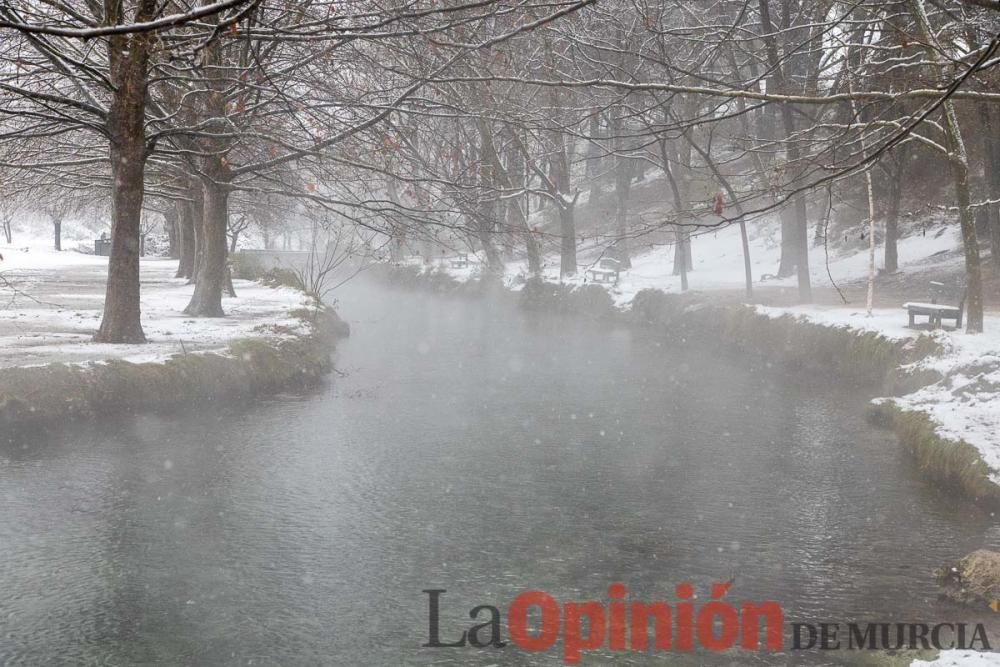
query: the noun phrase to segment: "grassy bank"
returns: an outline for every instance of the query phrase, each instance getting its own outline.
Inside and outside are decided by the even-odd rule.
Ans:
[[[869,405],[867,418],[876,425],[892,429],[896,434],[901,444],[911,453],[920,469],[927,477],[944,486],[957,490],[966,496],[991,506],[1000,506],[1000,487],[991,480],[991,471],[975,447],[963,441],[957,441],[942,437],[927,414],[919,411],[903,410],[889,402],[879,402]]]
[[[655,290],[643,290],[634,298],[631,310],[622,315],[638,324],[660,328],[670,336],[694,337],[741,355],[780,365],[792,371],[832,375],[869,389],[892,394],[907,390],[916,383],[918,387],[928,381],[927,375],[917,376],[901,368],[935,352],[937,343],[928,337],[920,337],[914,341],[893,340],[872,332],[864,332],[812,323],[791,316],[773,317],[742,305],[709,305],[694,296],[669,295]]]
[[[337,339],[348,335],[348,327],[332,310],[317,302],[289,313],[302,324],[296,328],[262,325],[255,330],[255,336],[233,341],[224,352],[177,354],[162,362],[134,363],[115,359],[84,365],[54,363],[42,366],[0,370],[0,425],[20,425],[94,416],[170,409],[185,405],[252,397],[289,389],[307,388],[316,384],[333,369],[330,354]]]

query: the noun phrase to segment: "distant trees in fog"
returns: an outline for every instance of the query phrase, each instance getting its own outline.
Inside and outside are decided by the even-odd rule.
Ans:
[[[498,2],[338,3],[331,0],[118,1],[52,0],[0,4],[0,164],[24,188],[97,192],[111,202],[112,246],[105,311],[97,340],[140,343],[138,262],[143,210],[158,211],[171,227],[180,274],[196,283],[187,314],[221,317],[228,255],[239,237],[253,229],[268,242],[287,233],[289,211],[345,240],[344,230],[358,230],[358,247],[371,248],[381,235],[392,249],[410,241],[465,242],[481,251],[489,270],[498,273],[510,252],[522,252],[538,276],[545,251],[557,251],[562,275],[577,273],[580,237],[604,243],[624,264],[647,237],[675,244],[674,270],[685,278],[692,267],[690,235],[731,224],[741,225],[748,293],[751,289],[746,226],[773,212],[782,221],[780,275],[797,275],[801,300],[812,299],[807,248],[830,231],[823,203],[839,199],[855,206],[860,222],[870,217],[865,197],[869,171],[876,217],[884,221],[885,267],[896,269],[899,210],[908,187],[947,174],[948,188],[932,190],[936,201],[957,211],[965,249],[969,331],[982,329],[982,285],[976,211],[1000,267],[1000,142],[997,138],[1000,7],[992,0],[896,1],[776,0]],[[666,205],[655,218],[636,214],[636,185],[656,173]]]

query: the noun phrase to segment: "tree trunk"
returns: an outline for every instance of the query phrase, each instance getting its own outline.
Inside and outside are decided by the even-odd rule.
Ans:
[[[141,231],[141,216],[144,193],[144,169],[148,152],[145,140],[145,111],[147,96],[149,52],[156,33],[140,32],[130,35],[116,35],[109,38],[108,44],[111,78],[114,90],[107,120],[107,128],[110,139],[112,226],[108,276],[103,316],[95,341],[106,343],[144,343],[145,339],[140,320],[140,299],[139,242]],[[145,21],[155,15],[157,0],[141,0],[135,14],[135,21]],[[108,23],[123,23],[124,16],[107,16]]]
[[[112,144],[112,228],[108,278],[103,319],[95,340],[107,343],[141,343],[146,341],[140,322],[140,220],[144,191],[143,175],[146,152],[143,133],[139,128],[133,133],[123,127],[116,140]],[[142,127],[142,110],[138,109],[138,117],[130,119]]]
[[[666,175],[674,201],[674,276],[681,276],[681,289],[687,290],[687,273],[692,269],[691,241],[687,230],[681,222],[681,218],[688,214],[691,204],[691,141],[685,141],[683,152],[678,151],[674,143],[661,138],[660,143],[660,155],[663,161],[663,170]],[[668,124],[670,120],[664,108],[664,123]],[[671,168],[671,164],[677,165]]]
[[[199,179],[201,187],[201,224],[196,223],[197,248],[195,274],[195,291],[183,313],[197,317],[223,317],[222,294],[227,286],[227,261],[228,203],[233,175],[226,156],[229,140],[219,137],[205,137],[199,141],[202,154]],[[223,118],[226,114],[225,92],[229,84],[222,56],[220,39],[209,42],[203,57],[207,87],[202,113],[205,118]],[[219,20],[216,14],[212,20]]]
[[[497,195],[501,168],[493,139],[493,129],[486,118],[480,117],[478,123],[480,142],[479,174],[480,180],[480,202],[478,207],[476,225],[480,242],[486,255],[488,271],[496,276],[502,276],[504,269],[502,259],[496,247],[495,236],[501,211],[499,199]]]
[[[796,270],[796,259],[795,228],[794,212],[791,206],[787,205],[780,210],[779,216],[781,223],[781,248],[779,264],[777,272],[777,277],[787,277],[793,275]]]
[[[615,114],[612,131],[615,148],[615,185],[617,238],[615,244],[617,257],[621,269],[630,269],[631,265],[628,238],[628,224],[627,217],[633,169],[633,161],[622,154],[626,149],[623,136],[625,128],[619,110],[615,110]]]
[[[486,258],[486,267],[491,274],[498,276],[503,276],[503,262],[494,240],[497,216],[496,201],[486,201],[480,205],[476,217],[476,224],[477,236]]]
[[[548,187],[550,195],[559,201],[552,202],[558,210],[560,234],[560,278],[575,275],[577,271],[575,219],[574,210],[576,202],[575,196],[570,199],[571,181],[570,165],[572,164],[572,140],[567,147],[565,135],[557,128],[549,134],[550,142],[550,174]],[[553,51],[548,38],[544,36],[543,40],[545,51],[545,67],[553,75],[555,71]],[[547,89],[549,107],[554,111],[562,108],[559,89],[554,86]]]
[[[399,195],[395,178],[389,177],[386,183],[387,191],[390,201],[394,204],[393,213],[389,219],[391,241],[389,245],[390,251],[390,257],[393,262],[401,262],[403,258],[404,245],[406,241],[406,227],[403,221],[397,220],[396,211],[404,209]],[[283,249],[288,250],[290,246],[290,238],[286,230],[283,240]]]
[[[602,195],[601,187],[603,151],[599,143],[601,138],[600,113],[593,112],[589,121],[589,128],[590,142],[588,146],[585,170],[585,175],[590,187],[588,205],[593,211],[599,206]]]
[[[521,207],[522,203],[514,200],[511,204],[511,208],[515,213],[515,217],[519,219],[524,232],[529,274],[536,277],[541,275],[542,271],[541,253],[538,241],[533,231],[530,227],[528,220]],[[519,198],[526,201],[527,197]]]
[[[808,256],[809,244],[807,202],[803,193],[798,193],[794,199],[795,225],[794,241],[796,249],[796,270],[798,278],[799,301],[803,303],[812,303],[811,281]],[[798,158],[798,151],[794,150],[796,161]]]
[[[540,277],[542,269],[541,253],[538,241],[529,223],[527,209],[530,202],[530,195],[526,192],[521,195],[508,198],[508,220],[512,229],[517,230],[523,230],[529,273],[532,277]],[[504,132],[508,140],[504,142],[510,147],[507,153],[506,186],[511,189],[522,190],[526,188],[527,172],[526,158],[517,147],[523,147],[523,143],[514,140],[515,136],[512,129],[505,125]]]
[[[560,277],[575,275],[577,271],[575,222],[574,210],[575,206],[575,197],[570,201],[569,194],[571,184],[569,166],[569,160],[566,153],[565,140],[561,132],[555,131],[553,135],[554,154],[551,159],[551,180],[555,186],[555,192],[551,193],[559,199],[555,204],[558,211],[561,241],[560,246]]]
[[[807,209],[804,193],[792,194],[792,211],[782,217],[782,254],[778,275],[791,275],[792,263],[798,276],[799,300],[804,303],[812,302],[812,298],[808,259],[809,246]],[[771,19],[768,0],[757,0],[765,36],[764,41],[771,74],[768,88],[787,94],[792,93],[785,70],[788,65],[788,59],[782,60],[776,40],[774,24]],[[786,160],[790,172],[787,182],[796,187],[803,168],[799,146],[794,140],[795,122],[792,106],[782,102],[780,109]],[[783,27],[787,28],[790,21],[790,7],[786,2]]]
[[[231,267],[227,264],[225,273],[226,287],[226,291],[227,295],[231,298],[237,298],[237,294],[233,282]]]
[[[203,317],[223,317],[222,294],[226,286],[228,200],[230,189],[228,184],[214,180],[210,176],[206,176],[203,181],[204,199],[202,221],[202,235],[203,245],[195,289],[190,302],[183,312],[189,315]],[[220,158],[211,157],[206,159],[214,161]]]
[[[674,202],[675,217],[679,217],[688,207],[687,196],[688,188],[677,181],[670,165],[674,158],[665,139],[661,139],[659,143],[666,177],[672,193]],[[681,291],[687,291],[688,287],[687,264],[686,258],[688,254],[684,247],[686,234],[680,224],[675,224],[674,228],[675,242],[674,275],[681,275]]]
[[[57,251],[62,251],[61,236],[61,221],[53,221],[54,249]]]
[[[869,217],[869,267],[866,297],[866,310],[868,317],[872,316],[874,297],[876,273],[876,216],[873,180],[870,167],[865,172],[865,177]],[[866,150],[862,142],[862,151]]]
[[[178,213],[176,207],[169,207],[164,213],[164,225],[168,235],[169,250],[168,255],[170,259],[179,260],[180,256],[179,237],[179,226]]]
[[[673,263],[673,275],[679,275],[686,280],[686,274],[692,270],[692,256],[690,234],[688,230],[682,225],[677,225],[675,232],[675,241]]]
[[[672,161],[677,165],[675,169],[667,169],[668,180],[673,191],[675,212],[679,218],[688,214],[691,206],[690,196],[691,188],[691,143],[686,141],[682,151],[673,150],[671,154],[664,152],[664,162],[667,166]],[[682,284],[682,289],[686,290],[688,285],[687,273],[693,269],[692,253],[689,230],[682,224],[678,223],[675,228],[675,241],[673,265],[673,275],[681,276]],[[667,142],[661,142],[661,151],[667,151]],[[675,170],[681,171],[675,177]]]
[[[568,202],[558,205],[561,238],[560,253],[560,276],[566,276],[576,275],[577,269],[574,207],[572,203]]]
[[[890,201],[891,205],[887,212],[884,257],[884,268],[886,272],[890,274],[898,271],[898,229],[899,201],[898,196],[893,195]]]
[[[191,279],[194,274],[195,252],[195,211],[193,202],[179,202],[177,206],[179,261],[178,271],[175,277]]]
[[[745,295],[748,300],[753,300],[753,282],[749,243],[747,230],[743,210],[738,211],[739,219],[739,226],[741,237],[741,246],[744,264],[745,291]]]
[[[189,277],[189,283],[196,283],[203,263],[205,242],[204,210],[205,212],[204,189],[199,180],[193,180],[191,188],[192,196],[192,224],[194,251],[191,275]]]
[[[868,275],[866,295],[866,316],[871,317],[873,313],[876,275],[876,213],[874,184],[871,165],[864,170],[864,177],[868,215],[868,240],[869,244],[868,263]],[[852,97],[850,104],[853,118],[864,118],[859,112],[856,101]],[[867,148],[864,134],[862,133],[859,139],[861,155],[867,157]],[[847,88],[849,93],[853,93],[851,74],[847,75]],[[851,57],[849,52],[847,61],[851,62]]]
[[[902,196],[903,182],[908,154],[907,145],[903,144],[896,149],[897,154],[893,155],[889,162],[896,167],[888,174],[887,183],[888,200],[886,210],[886,226],[884,256],[885,271],[890,274],[898,271],[898,223]]]
[[[984,321],[981,266],[974,214],[971,208],[971,196],[969,184],[969,169],[968,156],[953,101],[947,98],[942,104],[944,128],[948,142],[949,160],[952,170],[964,249],[966,273],[966,313],[968,333],[979,333],[983,331]],[[942,68],[948,66],[939,55],[941,51],[927,18],[923,0],[909,0],[910,9],[929,57],[939,63]]]
[[[1000,140],[997,136],[997,127],[996,123],[1000,122],[1000,116],[989,103],[981,103],[980,108],[980,116],[982,120],[981,132],[984,140],[984,170],[987,198],[993,200],[1000,199]],[[990,245],[992,261],[995,271],[1000,272],[1000,204],[993,204],[987,207]]]
[[[968,333],[981,333],[984,328],[984,308],[982,290],[981,266],[974,214],[970,206],[971,198],[968,177],[968,163],[961,159],[952,158],[952,167],[960,219],[960,225],[963,241],[966,272],[966,293],[967,325],[966,329]],[[944,113],[954,115],[954,108],[946,108]],[[951,106],[949,101],[946,105]]]
[[[627,187],[624,194],[620,186],[616,190],[616,205],[617,237],[615,241],[615,245],[617,257],[620,263],[620,268],[624,270],[632,267],[630,256],[627,219],[628,201]]]

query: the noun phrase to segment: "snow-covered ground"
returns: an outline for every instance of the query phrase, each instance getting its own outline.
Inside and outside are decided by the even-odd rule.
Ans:
[[[745,286],[745,273],[739,228],[734,226],[715,232],[704,233],[692,239],[692,253],[694,268],[688,275],[690,289],[701,290],[739,290]],[[614,293],[616,304],[628,304],[641,289],[653,288],[668,292],[681,291],[680,277],[673,275],[673,247],[662,247],[636,256],[630,269]],[[927,235],[915,235],[902,239],[898,245],[901,271],[918,266],[923,270],[938,264],[953,265],[958,259],[941,251],[957,248],[960,242],[957,227],[942,227]],[[780,245],[773,226],[766,231],[750,238],[751,271],[755,285],[792,288],[796,283],[796,277],[762,280],[764,276],[776,273],[780,258]],[[865,250],[840,254],[831,248],[829,260],[830,273],[838,284],[866,277],[868,272],[868,256]],[[827,271],[827,253],[821,245],[810,248],[810,273],[814,286],[832,286]]]
[[[44,246],[16,243],[12,246],[0,246],[0,282],[7,280],[12,287],[0,286],[0,367],[41,365],[53,362],[80,363],[115,358],[136,362],[161,361],[181,352],[223,350],[235,339],[261,334],[259,328],[267,324],[295,329],[302,326],[301,320],[290,316],[289,311],[306,305],[307,298],[298,291],[285,288],[272,289],[249,281],[234,280],[237,298],[224,298],[225,318],[193,318],[182,314],[193,292],[193,286],[173,277],[176,261],[154,258],[142,259],[142,324],[149,343],[144,345],[110,345],[93,343],[91,339],[100,322],[108,259],[70,251],[56,252]]]
[[[1000,653],[984,653],[973,651],[958,649],[942,651],[937,658],[929,661],[921,660],[915,660],[911,663],[911,667],[994,667],[1000,665]]]
[[[701,233],[691,239],[694,268],[688,275],[689,289],[703,291],[738,291],[744,289],[745,277],[740,231],[736,225],[720,230]],[[961,239],[956,225],[929,225],[925,228],[914,224],[911,234],[898,241],[899,269],[904,274],[915,271],[954,272],[961,266]],[[640,290],[650,288],[670,293],[681,291],[681,278],[673,274],[673,246],[642,247],[633,241],[632,268],[621,273],[618,284],[609,288],[616,305],[626,306]],[[856,245],[847,251],[815,245],[810,248],[810,272],[814,289],[833,288],[830,276],[837,285],[866,280],[868,273],[868,254],[866,246]],[[780,261],[780,241],[778,224],[757,223],[750,231],[751,271],[756,288],[795,288],[797,277],[773,278]],[[601,257],[602,247],[589,243],[579,247],[579,271],[577,276],[560,279],[558,255],[550,254],[543,258],[543,273],[546,281],[582,284],[588,281],[586,269],[596,264]],[[526,259],[519,259],[505,263],[505,280],[511,289],[518,289],[528,274]],[[460,280],[468,280],[480,273],[481,265],[474,259],[467,268],[454,269],[446,258],[435,261],[434,266]],[[877,248],[877,263],[880,267],[883,250]]]

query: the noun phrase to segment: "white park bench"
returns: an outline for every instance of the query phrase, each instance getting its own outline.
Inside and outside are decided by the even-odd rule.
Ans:
[[[954,320],[956,329],[961,327],[964,313],[965,294],[963,293],[957,306],[938,303],[938,296],[943,292],[944,284],[936,281],[931,283],[933,293],[930,302],[909,302],[902,304],[908,313],[909,320],[908,327],[913,328],[917,326],[916,317],[921,316],[928,318],[928,328],[935,329],[943,326],[944,320]]]
[[[611,283],[617,284],[620,272],[620,262],[612,258],[602,258],[597,265],[586,270],[585,274],[592,282]]]

